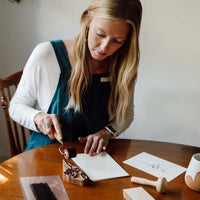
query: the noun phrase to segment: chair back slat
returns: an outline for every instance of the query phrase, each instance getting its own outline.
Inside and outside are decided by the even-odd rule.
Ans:
[[[14,134],[16,145],[17,150],[18,152],[22,152],[20,145],[19,135],[16,122],[12,121],[13,123]]]
[[[7,89],[7,92],[9,101],[9,103],[11,99],[11,95],[10,88],[9,87],[5,88]]]
[[[22,136],[22,148],[25,149],[27,144],[25,134],[25,129],[22,125],[20,128],[21,128]]]
[[[11,156],[14,156],[20,153],[25,149],[27,142],[27,137],[31,136],[29,135],[31,134],[27,134],[27,129],[26,129],[15,122],[10,118],[8,110],[10,100],[12,99],[12,96],[16,89],[20,80],[23,70],[19,71],[6,77],[7,78],[0,79],[0,89],[1,101],[1,105],[4,111],[4,113],[7,129],[8,136],[9,140]],[[31,133],[30,129],[29,132],[30,133]]]

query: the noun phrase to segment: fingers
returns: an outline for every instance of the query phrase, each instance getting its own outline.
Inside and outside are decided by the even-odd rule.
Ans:
[[[43,125],[44,126],[46,126],[42,129],[45,130],[43,132],[46,136],[47,134],[52,141],[55,137],[54,136],[54,132],[52,127],[53,125],[51,120],[50,119],[46,119],[46,120]]]
[[[62,141],[62,137],[61,124],[60,124],[58,116],[54,114],[49,114],[41,112],[42,113],[37,114],[34,119],[35,124],[37,125],[38,129],[46,135],[48,135],[51,140],[55,139],[55,135],[59,142]],[[56,136],[55,134],[56,132]]]
[[[62,137],[61,125],[59,121],[59,119],[57,115],[52,115],[52,119],[53,125],[54,128],[56,133],[54,133],[54,135],[59,142],[61,142],[63,138]]]
[[[92,136],[89,140],[88,138],[85,148],[85,153],[89,153],[90,156],[93,156],[102,152],[103,148],[105,144],[104,140],[102,139],[96,138],[92,138]]]
[[[98,155],[103,149],[104,145],[104,140],[102,139],[100,139],[98,144],[97,151],[96,151]]]
[[[84,138],[80,137],[79,136],[78,141],[81,143],[86,143],[87,139],[87,137]]]
[[[79,142],[83,143],[87,143],[85,145],[84,153],[89,154],[91,156],[93,156],[102,152],[102,150],[106,150],[106,148],[109,142],[110,136],[110,135],[107,131],[103,129],[96,133],[90,135],[85,138],[78,138]]]
[[[96,149],[96,142],[93,142],[94,139],[93,139],[92,135],[91,135],[87,137],[87,141],[85,146],[84,153],[87,153],[85,154],[90,153],[88,154],[93,155]]]

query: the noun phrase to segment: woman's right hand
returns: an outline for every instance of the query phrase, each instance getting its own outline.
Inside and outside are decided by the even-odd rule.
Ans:
[[[43,112],[39,112],[34,118],[34,121],[37,127],[43,134],[48,135],[51,140],[55,139],[55,138],[59,140],[59,142],[63,140],[62,139],[61,124],[60,124],[58,116],[55,114],[48,114]]]

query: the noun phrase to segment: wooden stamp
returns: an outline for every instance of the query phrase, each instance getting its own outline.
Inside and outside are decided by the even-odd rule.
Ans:
[[[82,186],[88,185],[92,183],[92,182],[89,178],[81,169],[76,166],[71,164],[65,160],[63,158],[63,178],[66,182],[77,185]]]
[[[133,177],[131,178],[131,182],[132,182],[144,185],[148,185],[156,187],[157,192],[162,193],[166,192],[167,188],[167,181],[165,177],[160,177],[156,180],[158,181],[153,181],[146,179],[138,177]]]

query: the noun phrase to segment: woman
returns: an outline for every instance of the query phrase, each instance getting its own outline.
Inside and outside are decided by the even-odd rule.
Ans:
[[[82,14],[79,33],[75,39],[62,41],[60,40],[42,43],[35,48],[26,65],[17,90],[10,104],[9,112],[12,118],[22,125],[34,131],[30,137],[26,150],[55,142],[55,133],[60,140],[67,141],[78,140],[85,144],[85,153],[92,155],[97,154],[106,149],[110,139],[116,137],[128,127],[133,119],[133,95],[137,74],[139,59],[139,46],[138,42],[141,19],[142,8],[139,0],[93,0],[87,9]]]

